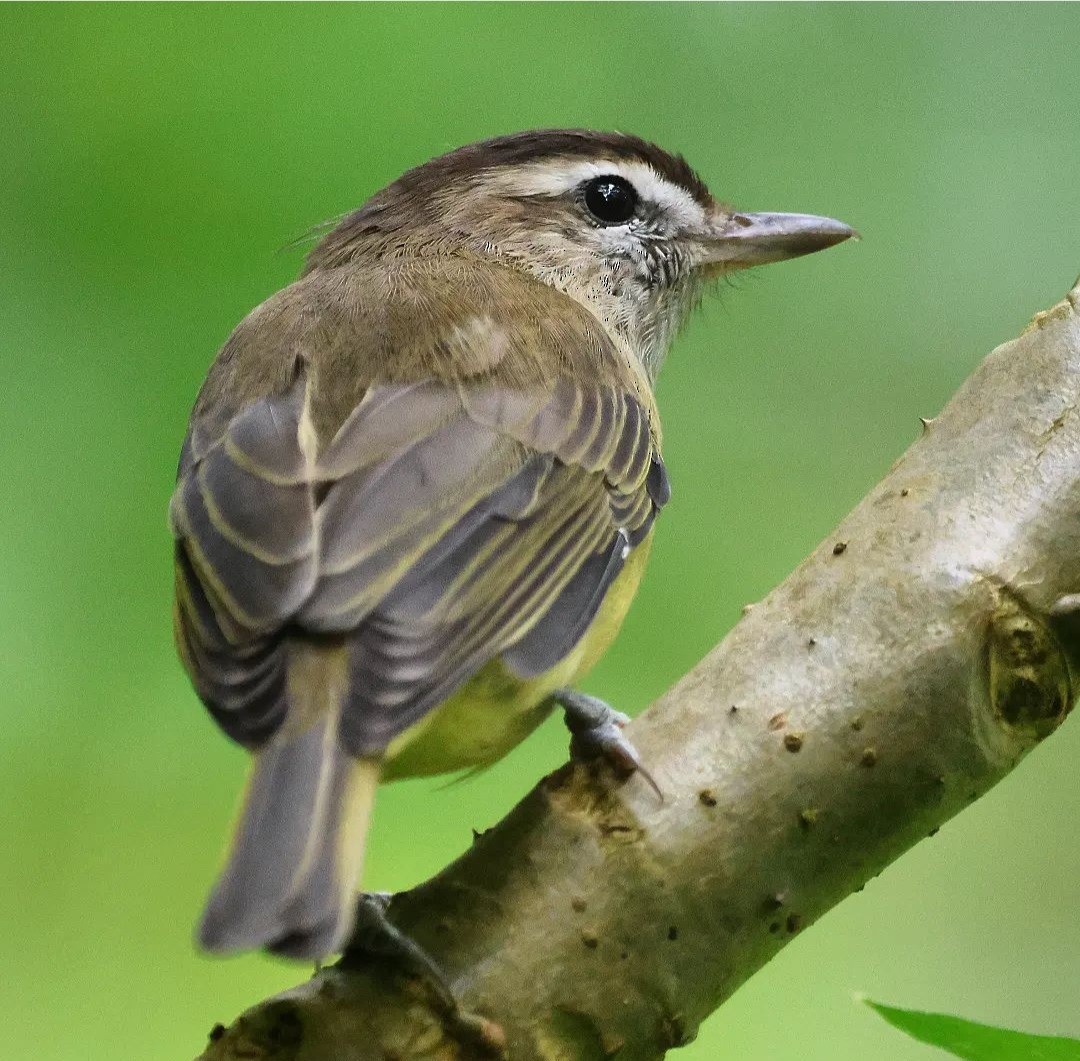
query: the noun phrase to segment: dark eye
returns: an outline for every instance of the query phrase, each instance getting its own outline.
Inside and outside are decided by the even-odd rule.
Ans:
[[[619,224],[624,223],[633,217],[638,203],[637,193],[628,181],[618,176],[601,176],[591,180],[584,186],[584,201],[587,208],[598,220],[605,224]]]

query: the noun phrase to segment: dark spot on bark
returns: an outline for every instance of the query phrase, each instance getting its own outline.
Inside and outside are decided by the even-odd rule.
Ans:
[[[780,928],[780,923],[777,921],[773,921],[769,926],[769,930],[770,934],[775,934],[779,932]]]
[[[865,767],[870,768],[874,767],[878,761],[878,753],[876,749],[872,747],[868,747],[863,752],[860,758],[860,764]]]
[[[909,496],[910,491],[907,487],[900,489],[899,493],[901,497],[905,497]]]
[[[294,1003],[287,1001],[279,1001],[267,1004],[259,1020],[262,1041],[275,1051],[283,1053],[290,1049],[298,1049],[303,1039],[303,1025]]]
[[[796,753],[802,749],[804,742],[804,734],[792,732],[786,734],[783,741],[785,747],[789,752]]]
[[[733,715],[737,714],[739,709],[737,705],[732,704],[729,709],[729,714]]]
[[[677,941],[679,935],[677,926],[670,926],[667,933],[667,939],[672,942]]]
[[[816,638],[811,636],[807,642],[807,647],[812,648],[816,646],[818,642],[817,642]]]
[[[764,909],[768,912],[774,912],[784,906],[787,896],[787,892],[778,892],[766,897],[764,904]]]
[[[782,729],[786,725],[787,717],[785,712],[779,712],[770,717],[767,724],[770,730],[775,731]]]
[[[789,934],[795,934],[802,928],[802,916],[797,913],[790,913],[786,920],[786,929]]]
[[[449,920],[445,918],[442,918],[436,924],[436,931],[442,934],[446,934],[450,932],[451,928],[451,924]]]
[[[862,715],[855,715],[850,722],[850,728],[854,731],[859,731],[863,728],[864,720]]]
[[[838,556],[844,553],[848,546],[848,541],[839,541],[834,544],[832,552],[834,556]]]
[[[1035,681],[1029,678],[1017,678],[1011,685],[1006,696],[1002,697],[999,704],[999,709],[1003,717],[1012,724],[1038,717],[1045,713],[1045,706],[1047,699],[1041,686]]]
[[[544,790],[550,792],[556,792],[569,786],[574,778],[576,764],[572,760],[546,776],[540,783]]]
[[[588,931],[583,931],[581,934],[581,940],[585,947],[589,949],[597,949],[599,942],[599,938],[594,932]]]
[[[221,1039],[226,1033],[226,1027],[220,1023],[216,1023],[209,1032],[208,1041],[212,1043]]]
[[[927,833],[927,838],[931,838],[935,836],[939,831],[941,827],[934,827]]]
[[[661,1025],[661,1044],[666,1048],[676,1048],[684,1046],[693,1041],[694,1035],[686,1031],[685,1018],[680,1014],[673,1014],[663,1018]]]
[[[627,960],[629,956],[628,951],[622,951],[620,954],[620,960]]]
[[[571,905],[573,910],[579,913],[584,912],[587,908],[587,903],[582,897],[574,897],[571,901]]]
[[[710,787],[699,791],[699,800],[705,807],[715,807],[718,801],[714,791]]]

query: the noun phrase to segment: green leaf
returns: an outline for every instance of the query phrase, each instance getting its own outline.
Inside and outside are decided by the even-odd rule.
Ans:
[[[891,1024],[918,1041],[940,1048],[968,1061],[1080,1061],[1080,1040],[1061,1037],[1033,1035],[976,1023],[947,1015],[920,1012],[890,1007],[867,1000],[867,1004]]]

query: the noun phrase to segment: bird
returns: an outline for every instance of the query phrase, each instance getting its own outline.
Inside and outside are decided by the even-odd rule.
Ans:
[[[627,718],[577,686],[615,638],[644,572],[657,516],[671,496],[653,384],[673,338],[714,281],[735,270],[816,252],[857,235],[846,223],[814,215],[740,212],[717,200],[685,159],[633,135],[582,129],[528,130],[464,146],[409,170],[340,220],[311,251],[299,278],[248,313],[220,349],[194,404],[169,509],[175,555],[174,632],[179,655],[198,695],[221,730],[251,753],[252,764],[231,846],[198,926],[198,942],[211,953],[256,949],[316,961],[343,948],[354,928],[365,835],[379,782],[479,768],[505,755],[559,705],[565,710],[575,756],[605,756],[628,773],[643,765],[621,729]]]

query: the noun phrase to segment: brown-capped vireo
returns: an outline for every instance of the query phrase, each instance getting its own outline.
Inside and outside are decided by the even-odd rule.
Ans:
[[[578,130],[530,131],[466,146],[409,171],[339,223],[311,253],[301,278],[253,310],[232,333],[211,368],[193,411],[170,513],[176,544],[176,639],[195,689],[225,733],[252,751],[254,763],[231,853],[203,916],[199,939],[212,951],[260,947],[295,956],[318,957],[338,949],[350,930],[366,829],[377,781],[475,767],[503,756],[559,704],[566,709],[576,751],[638,765],[615,711],[571,689],[615,638],[644,570],[654,521],[669,495],[652,384],[670,343],[712,276],[825,249],[855,234],[839,221],[807,215],[741,213],[718,203],[684,160],[634,136]]]

